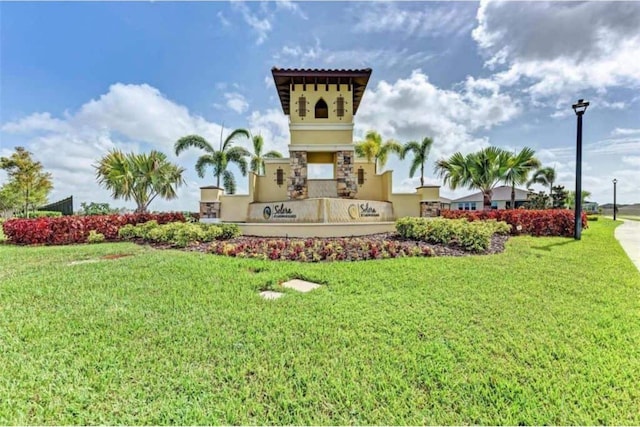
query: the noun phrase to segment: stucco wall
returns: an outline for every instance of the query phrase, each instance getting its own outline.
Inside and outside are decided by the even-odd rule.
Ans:
[[[306,89],[300,84],[294,85],[290,93],[291,106],[290,107],[290,119],[291,123],[351,123],[353,119],[353,92],[349,90],[348,84],[341,84],[339,88],[337,84],[326,85],[320,83],[314,86],[312,82],[311,84],[306,84]],[[328,118],[324,119],[316,119],[314,116],[314,110],[316,103],[321,98],[326,102],[328,107]],[[343,96],[345,100],[344,110],[345,108],[344,117],[337,117],[336,112],[336,106],[335,102],[339,95]],[[307,111],[305,117],[300,117],[298,111],[298,98],[303,95],[306,97]]]
[[[220,197],[221,201],[221,216],[222,221],[231,222],[242,222],[246,221],[248,208],[251,199],[249,195],[223,195]]]
[[[289,159],[286,158],[277,163],[273,162],[265,163],[265,175],[257,177],[257,183],[255,193],[255,200],[261,202],[279,201],[288,200],[288,194],[287,190],[290,172]],[[276,180],[278,167],[283,169],[284,178],[283,185],[278,186]]]
[[[353,134],[352,130],[291,130],[291,145],[311,145],[334,144],[353,144]]]
[[[396,219],[401,218],[407,216],[413,216],[417,217],[420,216],[420,196],[416,193],[412,194],[411,193],[407,194],[391,194],[390,200],[393,204],[394,214]]]

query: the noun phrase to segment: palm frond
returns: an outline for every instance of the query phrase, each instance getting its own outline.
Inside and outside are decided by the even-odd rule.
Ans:
[[[206,139],[201,136],[197,135],[187,135],[187,136],[180,138],[174,145],[175,154],[178,155],[185,150],[189,148],[198,148],[208,153],[213,153],[214,149],[211,145]]]
[[[232,172],[228,170],[225,170],[222,175],[223,180],[223,184],[225,191],[229,194],[235,194],[236,190],[236,183],[235,178]]]

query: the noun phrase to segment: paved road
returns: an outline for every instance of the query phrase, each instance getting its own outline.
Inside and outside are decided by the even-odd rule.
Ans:
[[[640,270],[640,221],[626,220],[621,220],[625,222],[615,229],[615,236],[619,241],[623,248],[637,268]]]

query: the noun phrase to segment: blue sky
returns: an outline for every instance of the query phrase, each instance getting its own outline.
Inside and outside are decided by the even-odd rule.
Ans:
[[[53,201],[74,194],[77,208],[82,201],[105,201],[117,206],[130,206],[123,201],[112,201],[108,192],[96,186],[92,165],[112,147],[138,151],[158,148],[187,169],[187,185],[180,189],[178,201],[155,201],[152,209],[197,210],[200,186],[212,183],[212,175],[200,180],[193,171],[197,150],[176,157],[170,152],[177,137],[196,132],[217,143],[221,128],[245,127],[264,136],[268,148],[287,153],[288,128],[269,75],[271,67],[372,68],[373,73],[356,119],[356,140],[371,128],[402,142],[430,136],[436,140],[428,164],[427,182],[440,183],[433,174],[433,161],[459,151],[466,153],[491,144],[514,150],[530,145],[545,165],[556,166],[560,184],[573,189],[575,164],[575,118],[570,105],[581,97],[593,103],[585,115],[583,186],[600,203],[612,202],[612,178],[618,178],[618,200],[622,203],[640,202],[640,5],[636,2],[489,3],[461,2],[282,2],[0,3],[0,155],[8,155],[16,145],[27,146],[54,176]],[[410,192],[418,185],[419,177],[408,178],[408,162],[392,158],[386,168],[394,170],[394,190]],[[442,187],[441,194],[457,198],[469,192]],[[246,192],[246,179],[239,179],[240,192]]]

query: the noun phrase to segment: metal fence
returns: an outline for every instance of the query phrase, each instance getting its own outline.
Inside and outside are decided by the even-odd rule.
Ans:
[[[64,215],[73,215],[73,195],[67,198],[38,208],[37,211],[55,211],[60,212]]]

